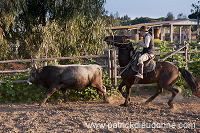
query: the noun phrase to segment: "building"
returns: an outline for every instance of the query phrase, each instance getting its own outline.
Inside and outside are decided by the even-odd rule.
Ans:
[[[145,25],[148,26],[149,30],[154,38],[157,39],[159,39],[163,41],[168,41],[172,42],[175,41],[179,41],[180,43],[183,41],[189,41],[196,40],[197,31],[195,30],[193,30],[197,24],[197,20],[195,19],[189,19],[185,20],[181,20],[167,21],[148,23],[144,23],[133,25],[125,26],[121,26],[108,28],[106,29],[112,32],[112,34],[115,34],[115,32],[120,30],[121,31],[120,34],[129,34],[132,38],[133,40],[138,41],[140,37],[139,38],[139,34],[138,30],[140,27]]]

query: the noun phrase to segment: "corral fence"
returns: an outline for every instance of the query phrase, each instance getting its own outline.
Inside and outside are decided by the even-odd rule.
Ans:
[[[105,49],[103,55],[91,55],[83,56],[65,57],[43,58],[37,59],[33,59],[37,62],[43,62],[44,67],[47,63],[48,61],[61,60],[67,60],[80,59],[89,60],[89,61],[93,60],[102,67],[104,71],[108,73],[109,78],[111,79],[112,85],[116,87],[117,85],[117,78],[120,78],[120,76],[118,76],[120,72],[119,71],[120,68],[118,64],[117,55],[118,52],[116,47],[115,49],[114,47],[110,49]],[[172,45],[167,48],[174,49],[173,52],[159,52],[160,48],[156,48],[156,55],[156,59],[159,61],[164,61],[169,58],[171,58],[172,59],[172,63],[176,64],[176,60],[173,60],[173,56],[173,55],[178,54],[184,54],[184,60],[187,66],[187,63],[192,63],[197,62],[199,61],[190,61],[190,54],[195,53],[200,53],[200,50],[189,49],[190,46],[189,43],[185,42],[181,45]],[[22,59],[20,60],[10,60],[0,61],[0,64],[11,63],[23,63],[30,62],[33,60],[31,59]],[[0,70],[0,74],[14,73],[18,73],[29,72],[30,70],[31,69],[28,69],[24,70],[3,70],[5,71]],[[132,86],[134,87],[147,86],[153,86],[156,84],[146,84],[144,85],[140,84],[136,84]],[[16,80],[11,82],[15,83],[22,83],[27,81],[25,80]],[[161,59],[160,56],[162,55],[166,55],[165,57]],[[0,81],[0,83],[5,83],[8,81]]]

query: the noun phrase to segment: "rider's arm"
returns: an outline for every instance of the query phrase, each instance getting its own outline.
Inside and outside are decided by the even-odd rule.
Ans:
[[[149,46],[150,40],[151,40],[150,36],[146,36],[145,39],[145,41],[143,42],[139,42],[140,46],[145,47],[143,48],[148,48]]]

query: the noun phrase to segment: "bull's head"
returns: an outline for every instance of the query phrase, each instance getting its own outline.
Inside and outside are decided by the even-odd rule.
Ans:
[[[37,67],[33,59],[32,60],[32,64],[33,62],[32,68],[30,72],[30,76],[27,82],[30,84],[35,83],[36,78],[37,74]]]

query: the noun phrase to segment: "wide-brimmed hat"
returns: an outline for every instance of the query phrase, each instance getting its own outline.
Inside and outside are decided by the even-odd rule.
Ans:
[[[146,31],[147,33],[148,29],[147,26],[141,26],[139,30],[140,31]]]

